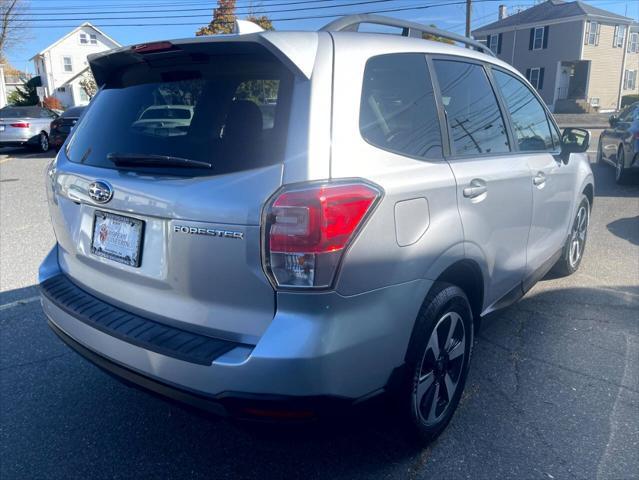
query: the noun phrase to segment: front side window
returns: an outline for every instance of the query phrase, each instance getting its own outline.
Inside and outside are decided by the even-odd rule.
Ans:
[[[503,119],[495,96],[483,67],[476,64],[445,60],[434,60],[435,68],[441,92],[443,104],[446,111],[452,146],[454,155],[465,155],[509,152],[510,148]]]
[[[516,140],[520,151],[546,151],[553,150],[553,137],[548,119],[544,108],[537,98],[523,82],[511,75],[494,69],[494,77],[505,101],[510,115]],[[554,136],[558,138],[556,131]]]
[[[541,49],[543,48],[544,32],[544,27],[536,27],[534,30],[533,50]]]
[[[424,54],[387,54],[368,59],[365,69],[360,109],[359,125],[361,134],[366,141],[379,148],[414,157],[427,158],[442,158],[442,145],[440,128],[431,80]]]
[[[65,72],[73,72],[72,59],[73,58],[65,56],[64,58],[63,56],[63,67]]]
[[[615,33],[613,39],[613,47],[616,48],[623,47],[623,43],[625,35],[626,27],[625,25],[617,25],[615,28]]]

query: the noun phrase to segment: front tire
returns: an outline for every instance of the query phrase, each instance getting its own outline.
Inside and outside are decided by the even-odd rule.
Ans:
[[[562,256],[554,267],[554,272],[561,276],[567,276],[575,273],[578,269],[582,260],[586,244],[590,215],[590,203],[587,197],[582,194],[578,209],[573,222],[570,233],[564,246]]]
[[[458,287],[443,283],[435,285],[423,303],[416,322],[407,353],[408,378],[402,394],[402,407],[409,433],[422,443],[427,443],[435,439],[445,428],[451,419],[457,407],[462,394],[468,373],[473,342],[473,319],[471,307],[465,293]]]

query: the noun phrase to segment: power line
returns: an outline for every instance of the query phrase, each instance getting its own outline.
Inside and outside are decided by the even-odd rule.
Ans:
[[[381,10],[372,10],[360,12],[343,12],[321,15],[298,17],[276,18],[269,19],[274,22],[282,22],[315,19],[333,18],[352,14],[375,13],[388,13],[415,10],[421,10],[440,7],[465,4],[465,0],[459,0],[450,2],[435,4],[431,4],[414,7],[403,7]],[[156,23],[136,23],[114,24],[108,24],[98,23],[99,21],[95,23],[100,27],[134,27],[157,26],[198,26],[202,23],[186,22]],[[18,28],[76,28],[78,25],[33,25]],[[481,2],[494,2],[500,0],[475,0],[476,3]],[[267,15],[271,13],[277,13],[277,11],[273,12],[262,11],[258,13]],[[173,18],[170,16],[156,18]],[[65,19],[70,21],[74,21],[78,19]]]
[[[290,9],[279,9],[269,13],[277,13],[316,10],[330,8],[336,8],[372,4],[385,3],[396,0],[362,0],[354,2],[330,5],[307,7],[301,7]],[[190,14],[151,16],[144,15],[143,19],[184,18],[211,17],[210,13],[198,13],[200,14]],[[88,19],[101,20],[119,20],[138,19],[139,17],[92,17],[84,14],[81,19],[90,20]],[[22,21],[30,22],[53,21],[68,21],[77,19],[63,18],[30,18]],[[122,12],[125,13],[161,13],[161,11],[138,10],[134,11]],[[263,14],[264,11],[250,10],[246,12],[234,12],[237,14],[245,14],[252,13]],[[204,10],[210,12],[210,9],[193,9],[196,10]],[[181,12],[178,10],[171,10],[168,12]],[[83,14],[74,14],[78,16]],[[181,10],[184,11],[191,11],[189,10]],[[107,14],[111,12],[104,12]]]
[[[75,12],[62,12],[66,15],[80,16],[89,15],[141,13],[183,12],[188,11],[205,11],[209,12],[217,9],[217,3],[210,2],[211,6],[196,8],[182,8],[163,10],[148,10],[106,11],[94,11],[86,10]],[[334,0],[298,0],[298,1],[278,3],[270,3],[268,7],[285,6],[313,3],[311,4],[323,3]],[[186,3],[182,4],[138,4],[119,8],[138,8],[145,7],[158,8],[167,6],[178,7],[182,7],[189,4]],[[262,7],[249,4],[245,5],[236,6],[236,10],[241,9],[246,9],[249,11],[257,11],[262,9]],[[62,15],[58,12],[50,12],[46,13],[34,13],[39,16],[51,16]],[[31,13],[16,13],[13,15],[25,16],[35,14]],[[329,8],[333,5],[326,5],[324,6],[318,6],[315,8]],[[30,11],[33,7],[23,10]],[[79,7],[70,7],[77,10]],[[107,8],[116,8],[114,7],[104,7]],[[51,10],[49,7],[45,10]],[[61,10],[60,7],[55,10]],[[288,10],[279,10],[282,11],[290,11]]]

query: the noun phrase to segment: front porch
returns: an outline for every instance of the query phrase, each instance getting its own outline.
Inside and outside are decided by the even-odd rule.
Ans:
[[[578,61],[563,61],[559,62],[554,97],[554,113],[591,113],[598,111],[598,104],[597,99],[588,99],[586,94],[588,86],[588,82],[591,62],[586,60]]]

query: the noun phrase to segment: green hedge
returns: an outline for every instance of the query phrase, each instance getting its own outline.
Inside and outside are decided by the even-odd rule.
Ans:
[[[633,94],[631,95],[626,95],[622,97],[621,107],[623,108],[631,104],[639,101],[639,95],[637,94]]]

